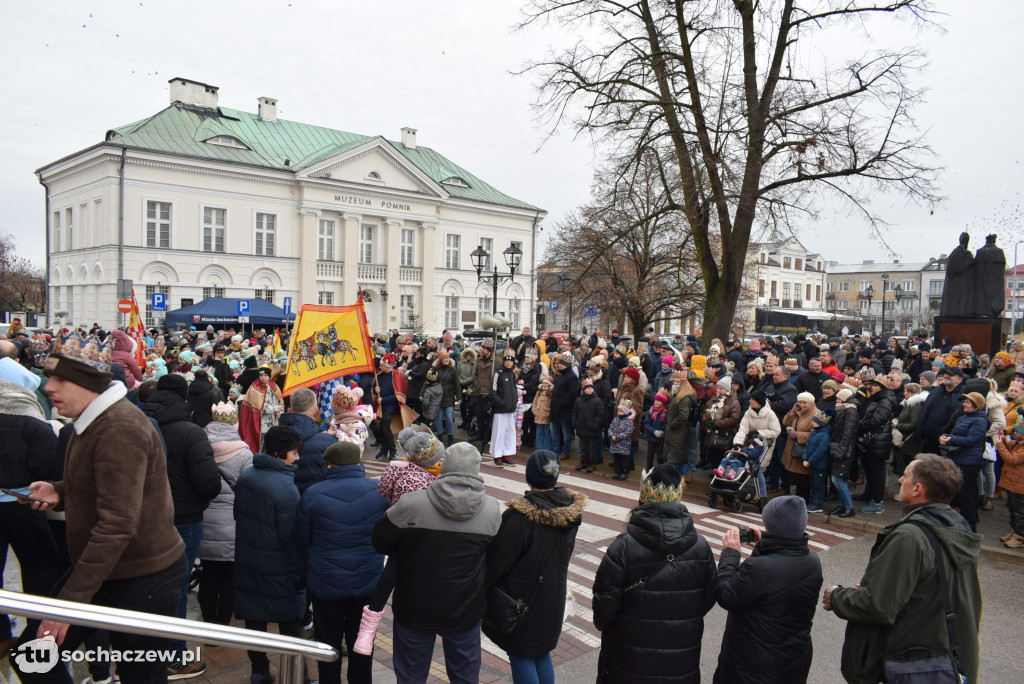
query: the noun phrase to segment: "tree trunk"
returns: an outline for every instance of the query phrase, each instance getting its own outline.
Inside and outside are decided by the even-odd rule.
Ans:
[[[705,298],[706,303],[701,332],[700,344],[702,351],[710,348],[711,340],[717,337],[723,340],[730,336],[740,293],[740,288],[733,284],[734,278],[730,277],[728,273],[724,273],[714,289],[707,290]]]

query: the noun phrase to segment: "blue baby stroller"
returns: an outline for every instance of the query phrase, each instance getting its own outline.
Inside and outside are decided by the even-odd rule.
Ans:
[[[775,439],[765,439],[763,449],[758,456],[750,458],[746,452],[737,447],[725,453],[727,457],[742,457],[745,461],[745,465],[735,471],[735,479],[729,479],[714,473],[709,485],[708,498],[710,508],[717,508],[720,501],[737,513],[741,513],[745,503],[757,506],[760,513],[769,500],[761,487],[758,476],[771,460]]]

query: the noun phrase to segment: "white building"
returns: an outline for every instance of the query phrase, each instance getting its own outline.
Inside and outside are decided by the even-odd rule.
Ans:
[[[748,277],[756,277],[756,308],[793,313],[822,310],[825,285],[826,262],[820,254],[808,251],[795,236],[776,242],[751,244],[748,254]]]
[[[117,279],[131,279],[148,325],[158,324],[163,316],[149,308],[152,293],[166,292],[169,310],[196,303],[207,297],[262,298],[281,306],[286,295],[292,297],[294,311],[302,303],[351,304],[363,287],[371,332],[406,326],[415,312],[428,332],[477,326],[481,314],[491,312],[491,287],[479,283],[469,255],[479,244],[490,253],[503,274],[508,272],[500,253],[514,243],[524,253],[514,281],[500,285],[498,307],[518,327],[531,321],[535,298],[534,253],[538,224],[546,212],[499,191],[434,150],[417,145],[416,129],[402,128],[400,142],[278,119],[276,99],[261,97],[256,114],[220,107],[216,87],[180,78],[170,80],[170,106],[148,118],[107,132],[104,141],[42,167],[36,172],[47,196],[48,317],[85,325],[97,322],[108,329],[117,324]]]

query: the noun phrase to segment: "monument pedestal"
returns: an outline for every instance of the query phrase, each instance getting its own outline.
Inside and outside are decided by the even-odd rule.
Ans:
[[[970,344],[973,351],[977,354],[987,354],[992,355],[1005,348],[1005,343],[1010,331],[1011,320],[1006,318],[964,317],[956,316],[936,316],[934,320],[936,344],[941,344],[942,337],[950,337],[954,344]]]

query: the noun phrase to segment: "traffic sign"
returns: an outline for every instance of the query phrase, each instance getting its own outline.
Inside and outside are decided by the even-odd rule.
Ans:
[[[121,299],[118,304],[118,308],[119,312],[123,314],[127,314],[131,313],[132,309],[132,300],[128,299]]]
[[[555,301],[551,301],[550,300],[549,305],[550,310],[554,311],[558,310],[559,302]]]
[[[250,300],[238,300],[238,316],[239,318],[248,316],[250,312]]]
[[[249,316],[238,316],[238,322],[243,323],[249,323]]]
[[[292,298],[290,297],[284,297],[283,302],[283,310],[285,316],[289,316],[291,313],[292,302]]]
[[[779,307],[780,305],[780,300],[777,298],[770,298],[769,301],[769,306],[772,307]]]
[[[152,297],[151,309],[154,311],[166,311],[166,293],[153,292]]]
[[[584,317],[593,317],[597,315],[597,303],[589,303],[584,305]]]

